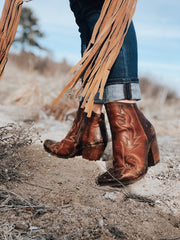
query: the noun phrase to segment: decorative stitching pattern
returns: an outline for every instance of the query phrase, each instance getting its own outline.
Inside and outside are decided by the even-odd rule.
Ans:
[[[142,137],[141,136],[137,136],[137,134],[133,125],[133,121],[126,110],[124,109],[122,105],[120,107],[120,111],[117,113],[116,114],[114,118],[116,119],[114,123],[114,125],[117,129],[118,127],[118,132],[122,132],[122,138],[120,139],[120,143],[122,147],[121,152],[123,164],[124,167],[122,169],[123,173],[126,170],[133,168],[137,169],[137,161],[132,154],[142,143],[138,140]]]

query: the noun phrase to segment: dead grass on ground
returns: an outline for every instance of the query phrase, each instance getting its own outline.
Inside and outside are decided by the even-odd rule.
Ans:
[[[22,176],[25,176],[25,174],[21,174],[19,170],[22,164],[26,163],[29,159],[22,159],[21,157],[20,150],[22,151],[26,151],[25,148],[30,145],[34,143],[33,142],[39,138],[39,134],[38,131],[34,132],[33,127],[29,127],[11,123],[4,126],[0,127],[0,182],[4,184],[7,182],[11,181],[15,181],[19,180]]]

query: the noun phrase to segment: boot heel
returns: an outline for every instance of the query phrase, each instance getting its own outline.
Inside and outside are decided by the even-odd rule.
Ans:
[[[105,147],[103,144],[98,144],[100,145],[93,146],[89,146],[84,148],[82,152],[82,157],[89,160],[99,160],[103,154]]]
[[[149,167],[152,166],[156,165],[159,161],[160,159],[159,155],[159,151],[157,141],[157,139],[155,135],[152,141],[150,149],[148,155],[148,165]]]

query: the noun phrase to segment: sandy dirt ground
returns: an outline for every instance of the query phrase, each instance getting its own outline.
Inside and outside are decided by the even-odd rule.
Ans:
[[[51,116],[47,116],[42,107],[49,98],[48,90],[58,85],[58,78],[53,85],[51,80],[34,72],[18,71],[17,67],[10,62],[7,67],[6,72],[0,84],[0,137],[2,141],[1,148],[1,162],[0,167],[5,166],[5,170],[0,171],[0,239],[10,239],[26,240],[30,239],[45,240],[98,239],[102,240],[115,239],[144,240],[180,239],[180,115],[180,99],[174,99],[166,104],[163,97],[166,91],[162,89],[162,96],[155,100],[145,99],[138,104],[140,108],[155,127],[157,133],[161,158],[160,163],[149,169],[145,177],[136,183],[123,188],[100,187],[96,183],[96,177],[107,169],[112,163],[111,137],[109,129],[109,142],[101,161],[93,162],[77,157],[70,159],[63,159],[52,156],[44,151],[42,143],[46,138],[60,140],[65,136],[72,123],[71,117],[66,121],[57,121]],[[22,91],[26,97],[20,98]],[[18,141],[25,144],[13,144]],[[3,151],[7,152],[3,156]]]

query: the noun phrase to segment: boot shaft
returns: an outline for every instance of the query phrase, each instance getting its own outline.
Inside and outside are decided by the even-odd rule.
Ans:
[[[83,131],[81,137],[80,141],[81,141],[83,145],[87,145],[85,144],[92,145],[98,143],[103,143],[106,147],[108,139],[107,135],[107,131],[105,123],[105,118],[103,113],[99,114],[92,112],[92,114],[90,118],[86,118],[86,119]]]
[[[152,142],[155,135],[154,129],[152,125],[145,117],[137,107],[137,105],[128,103],[113,102],[106,104],[106,109],[110,125],[112,135],[113,153],[114,161],[113,163],[115,168],[128,169],[133,169],[137,172],[145,172],[148,166],[148,153]]]
[[[79,107],[74,120],[71,128],[67,134],[65,138],[67,139],[71,138],[69,139],[74,139],[74,141],[78,141],[79,138],[81,134],[83,127],[85,123],[86,115],[84,111],[85,110]]]
[[[105,105],[110,125],[111,131],[113,135],[120,131],[127,130],[127,131],[133,128],[136,133],[137,134],[142,135],[140,136],[145,135],[149,143],[155,135],[155,131],[153,126],[138,108],[136,104],[126,103],[116,102],[106,103]]]

